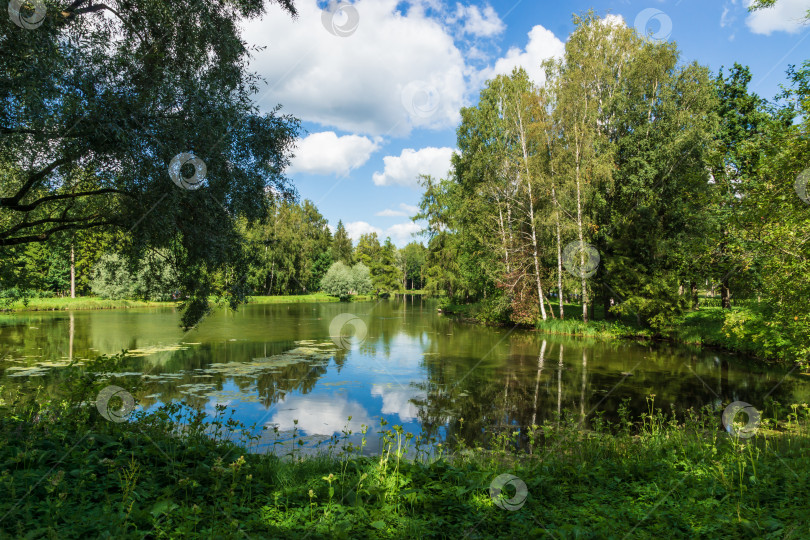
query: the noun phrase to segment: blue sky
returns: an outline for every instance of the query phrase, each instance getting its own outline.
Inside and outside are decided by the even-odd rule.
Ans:
[[[289,175],[302,197],[314,201],[333,227],[342,218],[353,238],[373,230],[402,247],[419,227],[409,220],[420,198],[417,174],[445,175],[455,143],[459,107],[473,105],[485,80],[521,64],[537,83],[542,83],[541,60],[560,55],[572,27],[572,15],[592,8],[602,16],[620,17],[626,25],[678,42],[683,62],[696,61],[714,70],[738,62],[752,68],[752,90],[769,99],[779,91],[787,66],[810,59],[810,27],[800,21],[810,7],[810,0],[779,0],[775,9],[749,14],[746,9],[750,0],[721,0],[706,3],[693,0],[633,0],[556,2],[535,0],[478,2],[430,0],[359,0],[332,5],[314,0],[296,0],[300,15],[295,21],[273,6],[263,19],[248,23],[243,36],[250,44],[265,48],[255,53],[251,66],[269,82],[256,97],[265,111],[280,103],[284,111],[301,119],[305,130]]]

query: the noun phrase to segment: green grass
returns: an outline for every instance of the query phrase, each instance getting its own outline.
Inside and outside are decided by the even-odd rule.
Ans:
[[[754,439],[735,439],[718,429],[720,411],[706,409],[685,411],[679,418],[665,414],[648,398],[649,413],[631,419],[623,406],[614,425],[593,416],[586,431],[573,416],[539,426],[494,431],[486,447],[470,448],[461,440],[445,440],[437,453],[427,454],[428,440],[413,438],[397,426],[380,425],[378,434],[363,437],[381,437],[381,455],[361,456],[362,447],[341,446],[339,436],[328,441],[321,456],[305,457],[294,451],[285,456],[249,454],[250,436],[243,436],[238,445],[231,442],[244,426],[230,419],[224,406],[218,407],[215,423],[205,425],[203,414],[175,404],[119,424],[103,419],[94,407],[77,405],[92,398],[103,383],[89,374],[100,365],[91,365],[67,378],[64,387],[72,399],[6,400],[0,418],[0,536],[34,538],[543,538],[807,538],[810,533],[807,493],[810,486],[810,409],[805,405],[785,407],[770,401]],[[507,485],[501,497],[490,492],[493,481],[502,474],[512,475],[526,486],[525,496]]]
[[[176,305],[172,302],[147,302],[136,300],[114,300],[95,297],[79,297],[75,298],[61,297],[55,297],[53,298],[30,298],[25,302],[20,300],[14,302],[7,306],[3,306],[3,310],[18,311],[48,311],[71,310],[112,309],[124,308],[169,306]]]
[[[143,307],[159,307],[176,306],[177,302],[150,302],[122,299],[118,300],[106,299],[95,297],[79,297],[75,298],[59,297],[52,298],[30,298],[25,302],[19,300],[7,305],[0,306],[0,311],[48,311],[71,310],[113,309]],[[291,303],[338,302],[339,298],[320,293],[302,295],[258,296],[249,297],[249,303],[264,304]],[[371,300],[375,297],[369,295],[359,295],[352,298],[353,301],[362,301]],[[419,292],[408,291],[408,294],[419,294]]]
[[[725,310],[719,307],[703,307],[699,310],[686,313],[674,324],[670,334],[673,339],[685,343],[716,347],[737,351],[761,359],[773,359],[793,363],[797,359],[787,358],[785,352],[790,344],[777,324],[770,324],[760,310],[754,307],[734,307],[729,310]]]
[[[583,323],[580,304],[564,304],[565,320],[549,316],[545,321],[537,319],[533,324],[523,323],[542,333],[603,339],[664,340],[690,345],[715,347],[743,354],[764,361],[807,364],[807,358],[789,356],[793,345],[778,324],[769,321],[756,302],[744,300],[726,310],[719,307],[702,307],[696,311],[689,311],[673,319],[667,327],[656,331],[648,327],[638,325],[633,318],[604,320],[602,305],[595,306],[589,322]],[[466,321],[490,324],[511,325],[515,324],[509,317],[509,312],[483,302],[464,304],[454,304],[443,298],[439,304],[444,313],[456,316]],[[559,316],[558,305],[554,304],[554,314]]]
[[[302,303],[325,302],[340,302],[339,298],[334,296],[330,296],[324,293],[312,293],[314,294],[298,295],[270,296],[253,296],[249,298],[249,303],[265,304],[288,303]],[[371,300],[373,297],[369,295],[359,295],[352,297],[352,301],[358,301]]]

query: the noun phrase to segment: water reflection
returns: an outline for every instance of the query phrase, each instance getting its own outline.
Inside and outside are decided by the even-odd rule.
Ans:
[[[352,430],[355,442],[363,425],[376,428],[381,418],[415,433],[474,441],[495,430],[555,422],[567,411],[586,423],[598,411],[614,422],[623,400],[629,400],[629,409],[636,414],[647,411],[646,397],[655,393],[656,404],[670,410],[743,400],[762,408],[766,394],[784,403],[808,401],[807,377],[750,364],[737,357],[668,346],[647,347],[631,344],[539,335],[530,331],[469,325],[438,314],[434,303],[414,296],[377,302],[245,306],[236,313],[219,311],[187,335],[176,326],[180,316],[173,308],[59,313],[34,313],[0,317],[2,385],[32,392],[41,384],[49,395],[58,395],[64,364],[127,348],[132,354],[113,383],[131,390],[140,406],[147,409],[179,399],[213,414],[216,404],[227,404],[243,422],[277,429],[283,441],[294,431],[313,444],[343,430]],[[365,339],[343,350],[330,338],[329,325],[336,315],[348,312],[362,318],[367,328]],[[266,449],[277,440],[264,440]]]

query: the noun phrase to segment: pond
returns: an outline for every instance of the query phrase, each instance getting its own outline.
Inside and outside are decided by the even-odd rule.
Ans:
[[[147,410],[178,399],[212,414],[217,404],[226,404],[245,425],[267,426],[257,451],[267,451],[280,441],[289,441],[294,430],[309,450],[348,428],[357,442],[362,424],[376,432],[382,418],[412,433],[429,435],[443,441],[457,436],[473,442],[494,431],[558,420],[562,414],[587,421],[599,414],[613,421],[623,401],[635,415],[647,411],[649,395],[666,412],[711,404],[717,409],[719,422],[723,404],[743,400],[762,410],[768,398],[786,404],[810,400],[810,378],[784,367],[766,367],[726,353],[661,345],[654,346],[545,335],[525,329],[487,327],[465,323],[437,312],[437,302],[417,296],[400,296],[386,300],[350,303],[249,304],[234,312],[220,308],[187,334],[178,327],[179,312],[172,308],[61,312],[31,312],[0,316],[0,385],[46,396],[59,393],[59,370],[69,362],[127,350],[131,355],[110,383],[130,391],[138,408]],[[369,437],[368,452],[374,452],[376,438]]]

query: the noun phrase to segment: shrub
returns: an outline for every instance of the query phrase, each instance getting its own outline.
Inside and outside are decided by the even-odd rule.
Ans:
[[[361,262],[356,264],[351,270],[351,282],[352,288],[356,294],[368,294],[372,292],[373,287],[369,268]]]
[[[338,297],[344,300],[349,298],[353,294],[367,294],[371,292],[372,286],[369,269],[364,265],[360,263],[351,268],[339,261],[332,264],[321,281],[321,290],[327,294]]]
[[[176,274],[173,268],[160,255],[144,258],[134,270],[123,257],[116,253],[109,253],[102,256],[94,268],[91,286],[93,293],[103,298],[114,299],[130,299],[134,298],[152,301],[167,301],[172,299],[172,294],[178,287]]]

